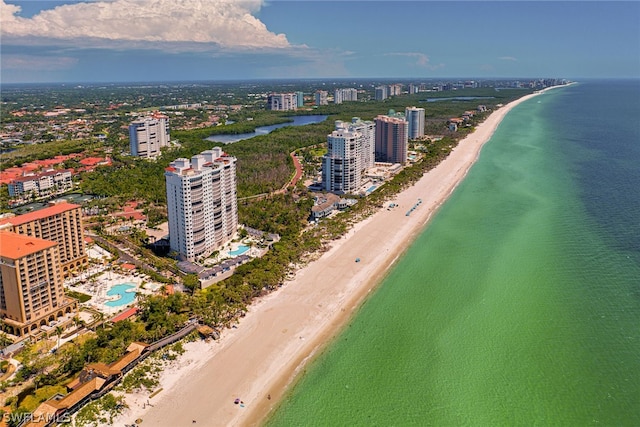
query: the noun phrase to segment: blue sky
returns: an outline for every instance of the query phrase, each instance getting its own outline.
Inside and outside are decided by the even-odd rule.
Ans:
[[[640,2],[582,1],[502,1],[438,2],[434,1],[206,0],[129,0],[53,1],[0,0],[1,83],[60,82],[170,81],[311,78],[425,78],[556,77],[573,78],[640,77]]]

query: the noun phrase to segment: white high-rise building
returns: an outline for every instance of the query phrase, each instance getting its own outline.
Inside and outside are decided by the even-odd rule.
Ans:
[[[340,104],[345,101],[357,101],[357,90],[353,88],[337,89],[334,92],[334,104]]]
[[[335,130],[327,137],[328,151],[323,160],[323,186],[325,190],[338,193],[354,193],[358,191],[362,183],[363,172],[374,166],[375,134],[375,124],[371,121],[363,121],[358,118],[353,118],[351,122],[335,121]]]
[[[169,120],[167,116],[160,114],[155,114],[151,116],[138,119],[134,121],[129,125],[130,146],[131,155],[140,157],[155,158],[161,154],[161,148],[168,146],[170,141],[169,126]]]
[[[295,93],[271,93],[267,99],[267,108],[270,110],[281,111],[296,110],[298,105],[298,100],[297,102],[298,95]]]
[[[385,100],[388,96],[388,86],[379,86],[375,88],[375,100],[377,101],[381,101]]]
[[[410,107],[405,108],[405,118],[408,123],[408,139],[416,139],[424,136],[425,118],[425,112],[424,108]]]
[[[335,130],[346,129],[353,132],[358,132],[361,134],[360,145],[360,161],[362,169],[360,170],[365,171],[373,167],[375,163],[375,123],[372,121],[363,121],[358,117],[354,117],[351,122],[335,121]]]
[[[175,160],[165,169],[169,230],[170,248],[179,254],[180,259],[194,261],[202,257],[206,257],[233,239],[238,225],[236,175],[236,158],[226,155],[219,146],[191,157],[191,159],[181,158]]]
[[[315,105],[317,106],[328,105],[328,92],[323,90],[317,90],[315,93]]]
[[[355,131],[350,131],[346,129],[340,129],[332,132],[327,138],[328,152],[323,159],[323,186],[325,190],[341,194],[358,192],[361,184],[360,146],[359,141],[361,137],[360,133]]]

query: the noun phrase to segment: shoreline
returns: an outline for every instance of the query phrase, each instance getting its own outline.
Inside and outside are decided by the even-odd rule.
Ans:
[[[483,147],[507,113],[519,103],[559,86],[555,86],[520,98],[497,109],[455,147],[447,158],[390,201],[400,205],[389,211],[384,208],[354,226],[318,259],[296,272],[294,279],[285,283],[282,288],[253,303],[245,317],[240,319],[236,328],[225,330],[219,341],[204,345],[186,343],[187,352],[178,360],[178,368],[162,372],[159,388],[161,392],[148,399],[154,406],[134,403],[141,396],[127,395],[128,409],[114,421],[119,424],[142,418],[145,425],[178,425],[191,424],[193,420],[208,426],[260,425],[278,405],[310,361],[319,355],[344,328],[371,292],[379,286],[392,267],[425,228],[432,216],[449,197],[478,158]],[[419,199],[423,201],[407,216],[407,212]],[[234,404],[236,397],[243,401],[243,406]]]

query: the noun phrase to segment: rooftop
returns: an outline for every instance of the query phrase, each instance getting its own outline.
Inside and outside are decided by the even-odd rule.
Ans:
[[[56,242],[41,239],[6,231],[0,231],[0,256],[11,259],[16,260],[49,248],[57,246]]]
[[[68,211],[78,208],[80,208],[80,205],[72,204],[65,201],[65,202],[58,203],[46,208],[17,216],[0,220],[0,225],[10,224],[14,226],[25,224],[34,221],[42,219]]]

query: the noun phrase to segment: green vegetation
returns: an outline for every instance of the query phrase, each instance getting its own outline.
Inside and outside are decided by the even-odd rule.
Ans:
[[[120,386],[122,390],[128,393],[140,391],[142,390],[153,391],[159,382],[159,375],[162,370],[158,364],[151,364],[145,361],[130,372],[125,376]]]
[[[129,393],[144,390],[153,392],[159,383],[159,378],[160,374],[166,365],[177,359],[178,356],[184,353],[184,349],[182,343],[178,342],[161,350],[150,356],[128,373],[127,373],[122,381],[116,389]]]
[[[23,399],[18,408],[18,412],[24,412],[29,413],[34,411],[38,406],[41,403],[58,394],[63,395],[67,394],[66,387],[62,386],[44,386],[35,391],[34,393],[27,396]]]
[[[82,303],[89,301],[92,297],[89,295],[79,292],[67,289],[65,292],[67,295],[73,298],[78,300],[81,304]]]
[[[87,140],[66,140],[64,141],[55,141],[37,144],[24,144],[20,146],[15,150],[2,154],[2,161],[0,164],[0,170],[15,166],[20,166],[24,163],[36,160],[42,160],[54,157],[58,155],[66,155],[74,153],[81,153],[87,149]]]
[[[75,420],[75,425],[81,427],[96,427],[108,425],[112,425],[114,420],[127,406],[123,396],[116,396],[112,393],[108,393],[99,399],[84,406],[77,414]]]

